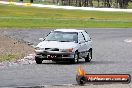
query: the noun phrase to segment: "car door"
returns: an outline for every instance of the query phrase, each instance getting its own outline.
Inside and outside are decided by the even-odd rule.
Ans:
[[[80,33],[79,31],[78,36],[78,41],[79,45],[78,52],[79,52],[81,57],[84,57],[85,56],[86,48],[86,44],[84,36],[81,31]]]
[[[91,48],[92,48],[92,41],[89,35],[85,30],[84,32],[82,32],[84,36],[85,40],[86,47],[84,47],[88,50],[87,51]]]

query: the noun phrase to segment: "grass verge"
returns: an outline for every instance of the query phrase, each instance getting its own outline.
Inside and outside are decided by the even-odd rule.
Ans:
[[[55,9],[43,8],[26,7],[23,7],[8,5],[0,5],[0,26],[2,28],[131,28],[132,26],[132,13],[114,12],[108,12],[90,11],[70,10]]]
[[[5,31],[1,30],[0,31],[0,62],[5,61],[15,61],[19,59],[21,59],[30,54],[34,52],[34,49],[26,44],[20,41],[19,41],[16,39],[3,35],[3,32]]]
[[[17,60],[15,59],[19,56],[10,54],[8,55],[0,55],[0,62],[5,61],[10,61]]]

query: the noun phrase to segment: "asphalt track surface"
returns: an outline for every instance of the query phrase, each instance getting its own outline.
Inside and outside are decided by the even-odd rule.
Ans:
[[[77,64],[59,63],[55,63],[51,61],[44,61],[43,64],[37,65],[39,64],[32,64],[17,66],[13,66],[5,68],[0,69],[0,87],[5,87],[28,86],[47,85],[55,85],[72,84],[76,84],[76,80],[75,80],[77,69],[80,65],[85,69],[87,73],[108,74],[112,73],[117,74],[131,74],[132,76],[132,29],[110,29],[104,28],[106,29],[85,29],[90,35],[92,37],[93,41],[93,58],[91,62],[89,63],[85,63],[83,59]],[[46,29],[20,30],[13,29],[11,30],[5,30],[4,34],[18,39],[33,43],[35,45],[39,42],[38,38],[46,36],[52,29]]]

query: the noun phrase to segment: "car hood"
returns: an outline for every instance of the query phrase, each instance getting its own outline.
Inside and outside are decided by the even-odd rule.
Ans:
[[[73,48],[77,46],[77,43],[73,42],[65,42],[51,41],[42,41],[44,42],[40,42],[36,47],[43,48],[55,48],[64,49]]]

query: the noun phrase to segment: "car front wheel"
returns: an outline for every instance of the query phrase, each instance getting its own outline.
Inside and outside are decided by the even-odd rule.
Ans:
[[[37,64],[42,64],[42,59],[37,57],[35,57],[35,60]]]
[[[90,62],[92,58],[92,49],[90,49],[86,58],[85,57],[85,62]]]
[[[79,56],[78,52],[75,52],[74,57],[73,61],[72,59],[71,62],[72,63],[75,64],[73,63],[78,63],[79,61]]]

